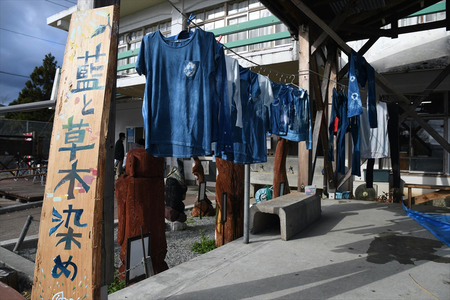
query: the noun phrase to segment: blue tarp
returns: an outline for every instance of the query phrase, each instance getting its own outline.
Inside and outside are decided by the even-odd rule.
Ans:
[[[402,203],[403,207],[406,212],[406,214],[417,222],[422,226],[428,230],[441,241],[450,246],[450,215],[446,214],[436,214],[424,213],[420,212],[410,209],[404,205],[403,200]]]

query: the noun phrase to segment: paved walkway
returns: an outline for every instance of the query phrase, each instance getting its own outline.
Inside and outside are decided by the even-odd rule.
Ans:
[[[256,235],[250,235],[250,243],[246,244],[240,239],[157,275],[110,295],[109,299],[308,299],[450,299],[450,248],[438,240],[425,229],[407,216],[399,204],[389,204],[352,200],[322,200],[322,218],[290,241],[281,241],[279,229]]]

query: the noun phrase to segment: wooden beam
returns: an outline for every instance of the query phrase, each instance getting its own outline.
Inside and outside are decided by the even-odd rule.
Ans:
[[[360,55],[364,55],[375,43],[379,38],[380,37],[376,37],[369,39],[358,52]],[[348,71],[348,62],[339,72],[337,76],[337,81],[341,80],[345,75]]]
[[[422,93],[419,98],[416,99],[413,104],[411,104],[407,112],[404,112],[399,118],[399,123],[401,123],[407,118],[408,114],[408,112],[415,110],[422,102],[424,100],[435,90],[450,73],[450,63],[429,85]]]
[[[350,0],[345,6],[340,14],[334,18],[330,24],[330,27],[334,30],[335,30],[340,27],[347,17],[352,9],[353,9],[359,0]],[[311,47],[311,55],[315,54],[316,49],[320,47],[328,38],[329,37],[327,33],[326,32],[322,32],[321,34],[316,40]]]
[[[309,18],[315,23],[323,30],[332,38],[336,41],[336,42],[346,53],[350,53],[352,49],[343,41],[335,31],[331,28],[321,19],[308,7],[301,1],[299,0],[292,0],[293,3]]]
[[[292,0],[300,10],[304,13],[314,22],[330,35],[330,37],[334,39],[340,48],[341,47],[349,55],[353,49],[345,43],[339,35],[335,32],[310,9],[300,0]],[[393,86],[381,75],[375,70],[375,76],[377,84],[385,90],[385,91],[393,93],[397,96],[400,102],[400,106],[406,111],[410,102],[408,99]],[[407,113],[414,118],[447,152],[450,152],[450,144],[441,136],[426,122],[419,116],[414,112]]]
[[[444,20],[426,23],[407,26],[403,26],[396,29],[391,29],[389,30],[393,32],[392,34],[402,34],[429,30],[446,27],[446,23],[448,19]]]
[[[351,171],[352,173],[352,168],[349,168],[345,175],[339,180],[337,184],[336,189],[338,189],[352,176]],[[360,167],[368,160],[365,158],[361,161],[360,166]]]
[[[298,168],[299,172],[298,177],[298,191],[304,192],[305,186],[309,184],[310,180],[309,175],[310,177],[310,166],[309,161],[310,151],[306,149],[306,142],[299,142],[298,147],[298,162],[299,166]],[[309,26],[306,24],[299,26],[299,71],[307,70],[311,70],[310,63],[310,51],[309,30]],[[307,90],[310,90],[310,77],[309,72],[305,73],[301,73],[299,77],[299,85]]]
[[[331,163],[328,159],[328,150],[327,146],[328,144],[327,121],[326,112],[329,87],[331,82],[330,80],[331,70],[334,66],[336,51],[333,47],[333,49],[328,49],[327,59],[325,64],[325,68],[321,85],[321,89],[318,89],[319,83],[319,78],[317,74],[313,76],[315,80],[313,81],[315,93],[314,97],[317,109],[313,132],[312,159],[312,164],[311,173],[313,173],[315,168],[317,157],[317,150],[319,138],[320,138],[322,144],[324,155],[324,174],[327,178],[328,192],[334,192],[335,188],[335,185],[333,173],[333,168]],[[318,71],[316,59],[312,56],[312,68],[315,73]]]
[[[415,205],[423,203],[437,199],[442,198],[446,198],[450,197],[450,192],[446,190],[441,190],[439,191],[431,192],[429,193],[414,197],[414,203]]]
[[[377,72],[375,72],[376,82],[383,89],[388,92],[394,93],[398,98],[400,107],[405,110],[408,114],[410,116],[420,125],[448,152],[450,152],[450,144],[446,140],[446,139],[439,134],[425,121],[414,111],[409,111],[409,106],[410,100],[405,97],[404,95],[399,92],[382,76]]]

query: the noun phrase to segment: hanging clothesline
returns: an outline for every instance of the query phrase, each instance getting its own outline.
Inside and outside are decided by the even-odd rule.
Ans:
[[[259,67],[259,73],[261,73],[261,69],[267,70],[267,77],[273,72],[278,75],[281,75],[280,80],[281,82],[285,75],[285,84],[288,79],[292,78],[290,83],[292,84],[296,77],[300,76],[302,72],[310,72],[318,75],[336,84],[346,87],[346,85],[336,82],[318,73],[311,70],[299,70],[298,74],[292,74],[286,73],[263,66],[245,57],[231,49],[222,44],[224,48],[240,58],[254,65],[254,66],[248,68]],[[189,24],[189,25],[193,25],[199,29],[204,30],[199,26],[192,20],[196,17],[188,16],[182,12],[170,1],[166,0],[168,3],[184,17],[185,17]]]

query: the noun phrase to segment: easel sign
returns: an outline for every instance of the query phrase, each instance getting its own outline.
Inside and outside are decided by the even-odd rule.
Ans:
[[[40,224],[38,248],[36,257],[32,299],[100,299],[101,269],[101,251],[103,196],[106,156],[105,146],[107,134],[111,96],[113,89],[117,51],[117,42],[119,9],[117,5],[92,10],[78,11],[72,14],[57,97],[49,157],[48,171]]]
[[[127,286],[132,283],[137,282],[145,278],[146,278],[146,274],[143,263],[149,256],[150,252],[150,244],[151,234],[147,233],[142,235],[142,240],[140,234],[139,236],[131,237],[127,239],[127,249],[126,270],[130,270],[126,274],[126,280],[125,282]],[[149,261],[150,267],[153,268],[150,259]],[[145,249],[145,254],[143,253],[143,249]],[[150,273],[153,273],[151,269]],[[145,255],[145,260],[143,259]]]

